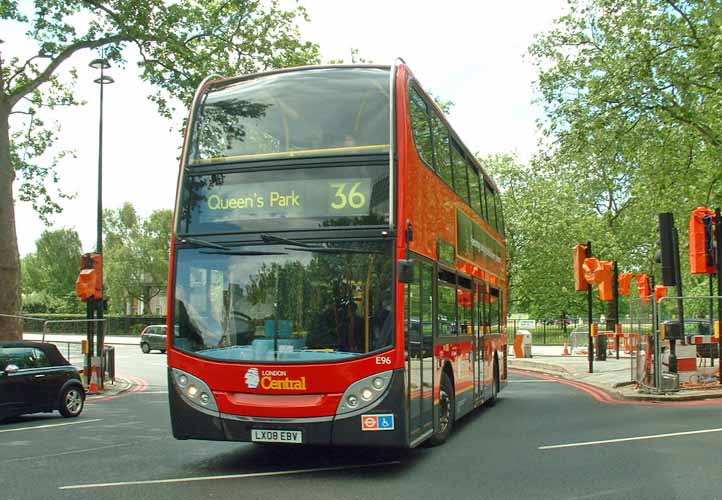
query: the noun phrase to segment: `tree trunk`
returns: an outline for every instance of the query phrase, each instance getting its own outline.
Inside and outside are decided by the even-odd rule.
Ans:
[[[15,176],[10,156],[9,109],[7,102],[0,101],[0,315],[8,315],[19,316],[21,312],[21,287],[20,264],[16,234],[13,192],[12,187]],[[13,340],[22,338],[22,324],[19,319],[0,316],[0,340]]]

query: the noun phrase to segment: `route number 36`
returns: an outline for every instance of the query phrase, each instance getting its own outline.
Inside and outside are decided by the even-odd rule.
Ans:
[[[331,204],[331,208],[338,210],[344,209],[348,206],[355,209],[361,208],[366,205],[366,197],[363,193],[358,191],[359,188],[363,182],[356,182],[347,190],[348,183],[331,183],[330,187],[336,189],[333,202]]]
[[[378,365],[391,365],[392,361],[390,356],[378,356],[375,358],[377,366]]]

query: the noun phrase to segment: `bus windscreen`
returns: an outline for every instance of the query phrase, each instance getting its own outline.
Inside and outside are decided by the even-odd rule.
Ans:
[[[366,240],[357,242],[331,242],[302,246],[287,244],[234,247],[226,251],[208,248],[183,248],[177,252],[174,322],[177,328],[172,342],[175,348],[214,360],[298,363],[346,359],[393,346],[393,326],[391,282],[391,243]]]
[[[259,159],[301,157],[362,153],[383,153],[389,151],[389,70],[374,68],[324,68],[314,70],[283,72],[245,80],[212,90],[203,96],[193,124],[189,165],[199,165]]]

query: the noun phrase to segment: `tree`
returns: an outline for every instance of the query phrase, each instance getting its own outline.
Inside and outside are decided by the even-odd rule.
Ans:
[[[648,272],[655,269],[653,257],[657,249],[657,212],[674,211],[679,229],[682,255],[687,251],[687,221],[693,207],[703,204],[718,204],[722,201],[721,136],[722,83],[717,62],[722,54],[719,36],[722,19],[721,2],[677,2],[673,0],[577,0],[570,2],[570,13],[560,19],[554,29],[539,35],[529,50],[538,65],[538,85],[546,117],[539,123],[545,135],[544,150],[537,160],[543,175],[556,175],[562,201],[571,196],[568,210],[557,214],[579,242],[593,240],[595,256],[620,262],[622,270]],[[548,223],[554,222],[544,214],[541,218]],[[682,258],[683,268],[688,266],[687,259]],[[570,248],[558,248],[566,255]]]
[[[593,217],[589,210],[581,211],[573,186],[552,172],[538,159],[529,166],[524,165],[511,155],[494,155],[480,158],[486,172],[497,182],[502,200],[509,253],[510,311],[523,312],[541,318],[559,317],[562,312],[578,310],[583,304],[583,297],[579,297],[574,291],[571,280],[571,247],[581,239],[587,237],[587,221]]]
[[[128,306],[136,300],[142,302],[146,313],[150,310],[150,301],[154,297],[167,291],[168,268],[172,220],[172,212],[168,210],[156,210],[145,220],[139,218],[133,205],[126,202],[121,209],[113,210],[106,210],[104,214],[104,225],[106,232],[104,244],[104,280],[111,310],[125,314]]]
[[[0,51],[0,254],[4,255],[0,263],[0,313],[17,314],[21,307],[20,282],[20,263],[17,246],[12,185],[17,177],[19,199],[31,201],[41,217],[48,217],[62,209],[45,183],[58,181],[55,163],[64,153],[48,161],[46,157],[55,141],[57,129],[46,126],[40,115],[42,110],[79,104],[73,95],[74,70],[62,75],[61,69],[70,57],[81,51],[103,47],[107,58],[118,63],[124,62],[124,51],[130,47],[137,49],[141,57],[142,78],[157,87],[151,98],[157,104],[161,115],[172,116],[172,99],[179,99],[186,107],[201,80],[211,74],[229,75],[285,66],[319,62],[318,46],[300,41],[296,22],[307,18],[303,7],[285,10],[275,1],[262,3],[257,0],[210,0],[199,2],[188,0],[169,2],[162,0],[35,0],[32,6],[13,0],[0,1],[0,19],[17,27],[38,45],[38,54],[26,58],[10,52],[5,43]],[[21,329],[19,322],[0,317],[0,338],[19,338]]]
[[[46,230],[36,242],[36,251],[26,256],[22,263],[24,273],[26,277],[24,281],[23,293],[27,295],[34,294],[37,302],[44,302],[50,305],[46,311],[39,311],[36,305],[36,312],[80,312],[80,303],[75,292],[75,282],[78,276],[82,247],[80,239],[76,231],[71,229],[62,229],[53,231]]]
[[[625,212],[631,211],[641,198],[660,210],[677,209],[680,215],[697,205],[711,203],[722,195],[722,172],[719,168],[722,138],[722,89],[717,62],[722,53],[718,40],[722,17],[722,6],[719,2],[689,3],[670,0],[594,0],[573,2],[571,13],[559,20],[557,28],[538,37],[530,50],[539,66],[539,85],[547,117],[542,127],[554,143],[547,153],[554,156],[557,163],[565,166],[588,195],[586,200],[603,211],[609,227],[616,225]]]

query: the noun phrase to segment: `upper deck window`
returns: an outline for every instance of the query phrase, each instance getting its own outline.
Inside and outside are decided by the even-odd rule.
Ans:
[[[389,114],[389,70],[376,68],[323,68],[272,74],[236,83],[208,92],[201,100],[192,131],[189,163],[202,164],[272,158],[305,157],[327,155],[388,152],[390,135]]]

